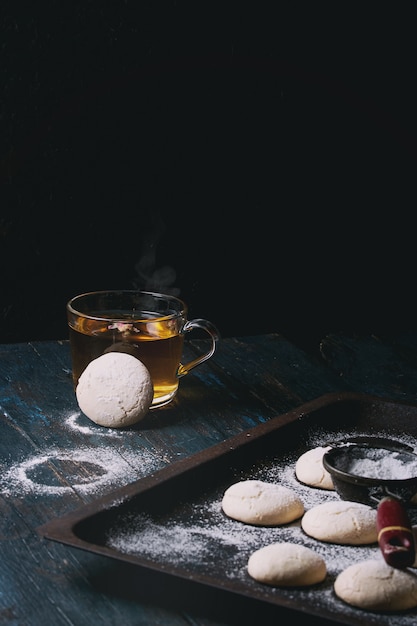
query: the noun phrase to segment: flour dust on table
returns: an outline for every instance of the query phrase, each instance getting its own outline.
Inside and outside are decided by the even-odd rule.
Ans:
[[[126,432],[119,429],[101,427],[94,424],[85,425],[87,418],[84,417],[81,412],[76,412],[69,415],[63,422],[70,430],[77,431],[85,435],[91,435],[108,438],[122,438],[126,436]]]
[[[100,449],[86,446],[74,451],[51,450],[46,454],[35,454],[3,470],[0,479],[0,491],[1,495],[19,496],[29,494],[62,495],[72,491],[81,494],[95,493],[100,494],[105,488],[123,483],[128,483],[146,475],[159,468],[157,459],[147,450],[140,450],[136,453],[128,452],[121,453],[111,449]],[[59,475],[65,475],[65,483],[59,479]]]
[[[147,448],[136,445],[134,450],[113,448],[111,444],[113,439],[139,437],[136,431],[123,431],[95,426],[83,426],[81,413],[77,412],[69,415],[63,422],[65,426],[82,434],[103,437],[103,447],[87,445],[68,450],[51,448],[46,452],[34,453],[18,461],[3,464],[0,476],[0,493],[4,496],[22,496],[30,494],[63,495],[72,492],[80,494],[100,494],[109,487],[132,482],[157,470],[166,464],[164,459],[156,457]]]

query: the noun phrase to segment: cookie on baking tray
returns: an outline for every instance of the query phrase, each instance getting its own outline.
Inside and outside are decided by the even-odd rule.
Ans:
[[[327,490],[334,490],[334,486],[332,478],[329,472],[324,467],[322,461],[324,454],[331,449],[331,446],[318,446],[307,451],[298,458],[295,465],[295,473],[298,480],[306,485]]]
[[[301,520],[301,526],[306,534],[320,541],[339,544],[352,545],[362,545],[377,542],[377,510],[363,503],[340,500],[332,500],[317,505],[306,511]]]
[[[264,546],[251,554],[248,561],[247,569],[250,576],[259,582],[274,586],[310,586],[321,582],[325,579],[327,572],[325,561],[317,552],[303,545],[287,542],[282,542]]]
[[[259,480],[244,480],[235,483],[228,487],[224,493],[222,500],[222,509],[228,517],[248,524],[259,525],[282,525],[293,521],[301,517],[304,512],[304,504],[298,495],[291,489],[284,486]]]
[[[335,594],[343,601],[353,606],[370,611],[401,611],[417,607],[417,575],[415,571],[407,569],[398,569],[390,566],[381,558],[379,559],[370,559],[353,564],[342,571],[336,578],[334,585]]]

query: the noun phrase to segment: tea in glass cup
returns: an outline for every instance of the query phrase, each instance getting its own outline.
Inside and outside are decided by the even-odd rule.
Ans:
[[[75,389],[82,373],[90,362],[109,351],[120,351],[129,353],[141,360],[149,370],[154,388],[154,394],[151,409],[165,405],[173,399],[178,389],[180,378],[208,359],[214,354],[219,334],[216,327],[208,320],[198,319],[187,320],[188,306],[177,297],[153,292],[133,290],[86,292],[76,296],[67,303],[67,314],[71,352],[73,381]],[[207,332],[211,340],[209,350],[187,364],[181,364],[185,335],[192,330],[198,328]]]

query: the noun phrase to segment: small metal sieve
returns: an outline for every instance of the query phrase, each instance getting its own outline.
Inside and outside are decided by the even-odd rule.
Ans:
[[[413,533],[406,507],[417,492],[417,457],[410,446],[394,440],[376,437],[359,437],[350,439],[328,443],[332,448],[323,455],[323,466],[331,475],[335,489],[342,499],[372,505],[377,504],[377,525],[379,546],[386,562],[393,567],[400,568],[411,566],[415,559],[415,546]],[[393,476],[381,477],[367,475],[365,470],[370,460],[380,463],[381,476],[386,476],[387,459],[395,459],[404,470],[404,477],[397,478]],[[415,467],[416,474],[412,476]],[[362,468],[363,475],[359,474]]]

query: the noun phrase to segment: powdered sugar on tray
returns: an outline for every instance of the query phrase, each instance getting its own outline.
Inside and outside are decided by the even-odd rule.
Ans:
[[[245,524],[229,518],[222,511],[221,502],[224,491],[229,485],[225,484],[185,502],[178,502],[173,508],[161,513],[151,510],[122,512],[108,531],[105,545],[118,553],[137,556],[142,563],[150,562],[160,564],[164,571],[184,572],[187,577],[229,581],[234,590],[241,589],[245,593],[252,589],[259,589],[259,583],[251,579],[247,571],[248,559],[255,550],[275,542],[290,542],[307,546],[321,555],[326,562],[327,574],[325,581],[310,588],[290,589],[280,588],[278,592],[286,597],[308,604],[340,616],[357,615],[358,610],[346,605],[335,596],[333,586],[336,576],[351,564],[370,559],[383,559],[377,544],[358,546],[341,545],[322,542],[307,536],[301,528],[300,519],[290,524],[277,527],[264,527]],[[235,480],[256,479],[278,483],[294,490],[301,497],[306,510],[320,503],[340,499],[337,492],[311,487],[299,482],[295,474],[295,463],[301,451],[291,451],[283,458],[261,461],[239,476]],[[395,624],[399,626],[416,626],[416,611],[395,615]],[[321,446],[327,437],[321,432],[316,439],[312,438],[306,443],[306,449]],[[378,614],[375,623],[370,613],[370,623],[391,625],[393,616]],[[263,585],[262,593],[266,595],[276,593],[276,589]],[[414,446],[416,441],[407,441],[402,442]],[[345,432],[340,434],[340,440],[348,436]],[[332,433],[332,441],[339,439]],[[363,433],[351,433],[355,437]]]
[[[221,508],[221,493],[213,498],[208,494],[204,500],[193,502],[191,507],[187,505],[187,514],[185,522],[179,506],[179,512],[173,511],[159,519],[148,515],[133,515],[130,519],[126,518],[108,533],[108,545],[124,553],[138,554],[148,557],[152,560],[192,566],[194,562],[205,568],[218,568],[218,562],[211,557],[222,549],[228,557],[222,560],[228,577],[246,576],[246,561],[252,551],[270,543],[287,541],[306,545],[318,551],[325,558],[329,573],[334,574],[343,566],[378,554],[378,547],[371,546],[352,547],[321,543],[309,537],[301,530],[300,519],[290,524],[277,527],[260,527],[244,524],[226,517]],[[299,483],[295,475],[295,459],[288,458],[286,461],[263,467],[250,477],[270,482],[277,482],[295,491],[303,501],[306,510],[322,502],[340,499],[336,492],[314,488]]]
[[[356,547],[320,543],[306,536],[301,529],[299,521],[282,527],[257,527],[243,524],[225,517],[218,503],[211,503],[206,507],[202,505],[195,509],[195,515],[192,522],[188,523],[174,519],[154,519],[150,516],[140,514],[131,519],[128,524],[126,519],[122,528],[114,529],[109,533],[107,545],[123,553],[140,555],[153,561],[191,568],[195,567],[207,574],[215,574],[219,567],[218,559],[212,557],[220,552],[224,555],[221,562],[228,578],[246,578],[247,560],[252,552],[265,545],[276,542],[291,542],[308,546],[322,555],[326,562],[329,574],[335,575],[340,569],[354,562],[378,556],[378,549],[375,545]]]

